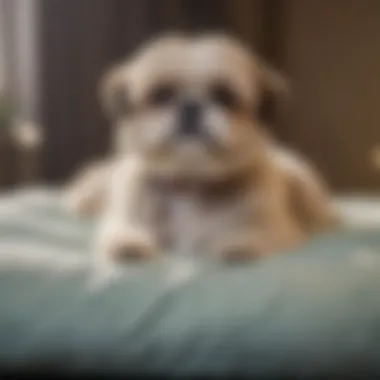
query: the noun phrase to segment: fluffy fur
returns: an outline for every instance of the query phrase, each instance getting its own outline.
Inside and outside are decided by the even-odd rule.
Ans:
[[[329,194],[320,176],[305,159],[279,146],[265,130],[266,125],[274,121],[287,99],[288,93],[287,84],[283,77],[240,43],[229,36],[219,35],[186,36],[167,35],[148,43],[129,60],[121,63],[107,73],[101,85],[101,98],[105,111],[116,126],[115,139],[115,153],[109,162],[97,164],[81,173],[69,188],[66,197],[69,207],[76,212],[95,212],[100,214],[100,225],[96,243],[99,251],[108,258],[149,258],[160,254],[169,248],[186,252],[202,252],[227,260],[249,259],[281,251],[301,243],[313,231],[331,227],[337,220],[330,203]]]

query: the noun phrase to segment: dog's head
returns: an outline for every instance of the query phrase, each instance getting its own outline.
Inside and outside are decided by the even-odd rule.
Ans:
[[[253,162],[261,156],[263,145],[260,125],[273,121],[283,101],[287,91],[286,84],[281,75],[269,67],[242,44],[231,37],[223,35],[184,36],[178,35],[166,35],[147,44],[130,60],[122,63],[108,72],[102,82],[101,91],[102,102],[106,111],[113,121],[121,127],[122,134],[117,135],[124,150],[136,152],[152,162],[158,172],[198,177],[208,177],[216,175],[223,175],[248,162]]]

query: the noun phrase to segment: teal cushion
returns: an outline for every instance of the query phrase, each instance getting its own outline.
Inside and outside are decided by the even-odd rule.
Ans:
[[[351,227],[338,233],[316,236],[299,249],[243,266],[229,266],[216,262],[198,262],[172,255],[162,260],[122,267],[98,267],[92,258],[90,244],[94,229],[93,221],[69,217],[60,210],[56,191],[40,191],[15,194],[0,201],[0,367],[5,370],[26,371],[48,371],[113,375],[138,373],[174,376],[214,375],[219,376],[254,376],[267,379],[278,378],[363,378],[377,375],[380,371],[380,226]]]

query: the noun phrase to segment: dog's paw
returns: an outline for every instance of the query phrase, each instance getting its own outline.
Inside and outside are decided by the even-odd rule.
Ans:
[[[121,261],[134,260],[147,260],[153,258],[158,252],[157,246],[151,235],[145,231],[137,228],[127,227],[123,227],[115,225],[111,225],[104,229],[99,236],[97,243],[97,249],[100,254],[107,259],[119,262]]]
[[[264,256],[268,254],[268,250],[264,243],[259,241],[255,239],[251,236],[241,236],[224,241],[214,246],[213,251],[215,257],[223,261],[232,263],[236,263],[254,260],[260,257]]]

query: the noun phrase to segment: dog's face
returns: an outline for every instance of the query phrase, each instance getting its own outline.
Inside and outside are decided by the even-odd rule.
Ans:
[[[263,147],[262,136],[258,128],[262,121],[262,116],[271,116],[273,101],[282,96],[285,90],[285,83],[279,75],[265,66],[262,62],[235,40],[226,36],[183,37],[174,35],[160,38],[143,47],[129,62],[122,64],[108,73],[102,87],[102,96],[106,109],[118,124],[122,133],[118,135],[124,150],[136,152],[152,162],[157,172],[197,177],[206,177],[224,175],[249,161],[253,162],[261,156]]]

